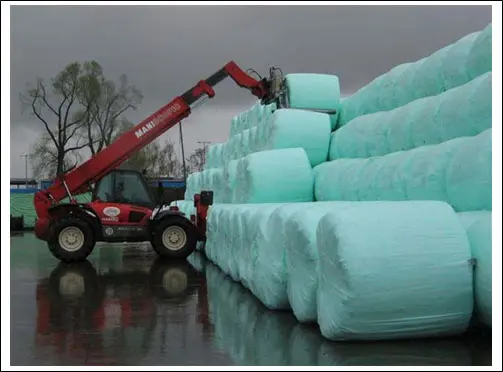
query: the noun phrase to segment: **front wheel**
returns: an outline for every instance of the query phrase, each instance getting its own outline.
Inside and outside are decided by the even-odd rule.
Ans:
[[[95,244],[93,231],[91,226],[85,221],[77,217],[69,216],[56,221],[52,227],[52,233],[48,243],[49,248],[54,257],[64,262],[79,262],[83,261],[92,253]]]
[[[196,230],[193,224],[185,218],[180,216],[173,216],[160,221],[155,229],[152,244],[154,249],[160,257],[171,258],[184,259],[194,252],[197,242]]]

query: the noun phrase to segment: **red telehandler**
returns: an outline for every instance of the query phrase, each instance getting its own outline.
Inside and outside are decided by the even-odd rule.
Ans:
[[[207,99],[214,97],[213,87],[227,77],[231,77],[237,85],[248,90],[264,104],[276,102],[280,105],[283,98],[283,75],[280,69],[272,67],[268,78],[255,79],[231,61],[207,79],[201,81],[182,95],[175,98],[136,126],[122,135],[113,143],[78,167],[58,176],[53,185],[35,194],[34,201],[37,218],[35,233],[38,238],[47,242],[50,250],[55,257],[64,262],[84,261],[93,250],[96,242],[131,242],[150,241],[158,255],[169,258],[187,258],[194,250],[198,242],[205,242],[207,210],[213,201],[213,192],[204,190],[194,196],[195,214],[187,217],[175,207],[163,204],[157,205],[142,174],[136,171],[117,169],[121,164],[131,156],[191,114],[191,110]],[[92,191],[92,200],[88,203],[80,203],[75,200],[74,195]],[[66,198],[70,199],[68,203],[59,203]]]

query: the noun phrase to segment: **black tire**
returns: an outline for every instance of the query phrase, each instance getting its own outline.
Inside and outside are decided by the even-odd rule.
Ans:
[[[159,256],[163,258],[180,259],[185,259],[196,250],[197,238],[196,230],[191,221],[181,216],[169,216],[159,222],[157,226],[155,227],[152,242],[153,248]],[[170,246],[163,243],[168,239],[163,239],[164,234],[169,229],[173,229],[173,234],[177,236],[179,240],[175,242]]]
[[[51,228],[51,235],[48,244],[50,250],[54,257],[55,257],[61,261],[68,263],[83,262],[92,252],[95,245],[95,241],[94,232],[90,224],[84,220],[74,216],[67,216],[55,221]],[[81,234],[77,233],[83,241],[77,249],[73,250],[65,249],[65,247],[60,244],[60,234],[66,229],[71,227],[76,228],[76,233],[80,229]]]
[[[185,259],[167,259],[160,257],[158,257],[151,267],[150,274],[150,285],[153,296],[160,300],[178,298],[180,299],[188,296],[194,292],[196,288],[196,275],[197,273]]]

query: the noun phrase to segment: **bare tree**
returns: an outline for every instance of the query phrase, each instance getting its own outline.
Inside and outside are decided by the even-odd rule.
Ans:
[[[58,156],[57,150],[54,146],[50,137],[47,133],[44,133],[37,141],[31,149],[30,160],[33,170],[33,176],[35,179],[46,178],[55,178],[57,174]],[[63,168],[66,169],[81,161],[81,155],[76,151],[72,151],[71,153],[67,153],[64,159]]]
[[[89,67],[93,74],[88,74],[89,78],[84,85],[86,88],[81,96],[81,101],[84,107],[90,107],[91,115],[86,116],[87,119],[85,127],[82,133],[86,137],[90,152],[94,155],[109,145],[123,128],[121,126],[121,117],[129,110],[136,110],[143,98],[142,94],[135,86],[130,84],[126,75],[121,75],[118,87],[113,81],[105,79],[100,66],[98,64]]]
[[[177,157],[173,141],[167,139],[162,146],[159,140],[146,145],[143,149],[132,154],[129,159],[123,163],[122,168],[128,168],[140,171],[145,171],[147,176],[152,177],[159,177],[163,176],[174,177],[179,177],[181,170],[180,162]],[[114,138],[118,137],[122,133],[134,127],[134,124],[124,119],[118,126],[118,132]]]
[[[187,167],[190,173],[193,172],[198,172],[202,171],[204,166],[205,160],[205,151],[204,147],[199,147],[201,148],[196,148],[187,159]]]
[[[81,80],[83,69],[81,63],[75,62],[65,67],[56,77],[52,79],[50,84],[45,83],[42,79],[38,79],[33,87],[29,88],[26,93],[21,95],[21,99],[24,109],[29,109],[31,114],[44,126],[46,136],[37,143],[36,152],[32,152],[32,159],[35,159],[47,169],[55,169],[55,173],[59,174],[64,172],[68,156],[87,146],[86,142],[82,143],[77,134],[85,123],[85,119],[90,113],[89,107],[80,107],[79,102],[79,95],[81,91]],[[51,161],[51,165],[38,161],[42,158]]]

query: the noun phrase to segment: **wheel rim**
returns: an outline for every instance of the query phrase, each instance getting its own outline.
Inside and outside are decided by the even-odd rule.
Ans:
[[[69,252],[73,252],[77,251],[83,247],[85,239],[84,234],[79,228],[72,226],[71,227],[67,227],[62,230],[59,235],[59,244],[62,249]]]
[[[170,250],[175,251],[182,249],[185,245],[187,240],[187,235],[185,231],[181,227],[177,226],[170,226],[163,231],[162,239],[164,246]]]
[[[77,297],[81,295],[85,292],[85,286],[84,279],[81,275],[74,273],[67,273],[61,277],[59,281],[59,291],[62,296],[69,297]]]
[[[174,295],[182,293],[187,287],[188,280],[186,274],[182,271],[178,269],[170,269],[163,275],[162,284],[163,289],[170,294]]]

